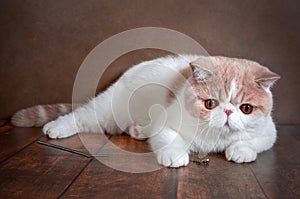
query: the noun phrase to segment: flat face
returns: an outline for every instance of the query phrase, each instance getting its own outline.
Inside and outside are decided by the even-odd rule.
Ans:
[[[194,75],[190,79],[191,86],[187,88],[185,92],[186,108],[195,116],[199,117],[201,121],[207,122],[210,127],[214,127],[220,129],[235,131],[242,131],[254,127],[264,118],[270,114],[272,107],[272,96],[269,90],[270,85],[275,81],[276,75],[264,67],[259,65],[258,63],[246,60],[222,57],[212,57],[208,58],[201,58],[193,63],[194,67],[193,71]]]

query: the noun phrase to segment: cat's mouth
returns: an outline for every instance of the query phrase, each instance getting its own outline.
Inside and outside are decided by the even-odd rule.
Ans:
[[[232,122],[230,122],[227,120],[224,124],[223,129],[227,132],[229,133],[230,132],[232,133],[240,130],[237,128],[236,127]]]
[[[229,127],[229,124],[228,119],[225,124],[224,125],[224,126]]]
[[[226,122],[224,126],[224,127],[226,130],[227,131],[231,131],[231,129],[230,125]]]
[[[233,129],[228,120],[227,120],[224,125],[224,128],[227,130],[232,131]]]
[[[226,127],[230,128],[229,119],[229,117],[226,117],[226,121],[224,125],[224,127]]]

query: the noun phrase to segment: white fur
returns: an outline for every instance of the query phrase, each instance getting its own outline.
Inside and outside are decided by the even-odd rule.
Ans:
[[[233,79],[231,83],[231,86],[229,95],[229,99],[230,101],[234,99],[235,98],[237,93],[236,94],[237,88],[237,86],[235,80]]]
[[[194,61],[201,56],[184,55],[177,57],[166,57],[144,62],[134,66],[130,69],[114,84],[104,92],[100,94],[85,105],[77,109],[71,113],[61,117],[56,120],[45,125],[43,131],[52,138],[64,138],[82,132],[105,133],[103,132],[118,133],[128,130],[130,135],[138,139],[148,138],[152,149],[155,153],[159,164],[171,167],[178,167],[187,165],[189,161],[188,153],[193,152],[205,153],[225,151],[226,159],[237,162],[250,162],[255,160],[258,153],[268,149],[272,146],[276,138],[276,131],[270,115],[266,117],[254,118],[251,116],[242,114],[237,105],[232,105],[230,101],[232,97],[225,102],[220,102],[220,105],[212,111],[209,121],[201,121],[199,118],[187,111],[185,102],[184,89],[176,96],[176,100],[171,104],[167,102],[166,98],[173,79],[180,70],[188,66],[190,62]],[[231,91],[233,97],[236,91],[236,84],[233,80]],[[229,109],[234,112],[227,118],[224,109]],[[148,112],[154,105],[160,105],[159,109]],[[228,119],[229,127],[224,125]],[[190,85],[186,84],[186,88]]]

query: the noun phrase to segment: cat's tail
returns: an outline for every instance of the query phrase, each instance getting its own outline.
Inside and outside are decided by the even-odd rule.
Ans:
[[[39,105],[19,110],[12,116],[11,121],[14,126],[21,127],[40,127],[47,123],[48,122],[54,120],[60,116],[71,112],[73,107],[73,109],[78,107],[82,105],[80,104],[64,104],[60,103],[62,104],[44,105]]]

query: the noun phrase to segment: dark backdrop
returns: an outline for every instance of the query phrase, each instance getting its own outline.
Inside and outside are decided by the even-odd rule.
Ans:
[[[298,115],[300,95],[299,89],[300,77],[299,69],[300,63],[300,1],[294,0],[279,1],[275,0],[244,1],[236,0],[209,0],[205,1],[197,0],[117,0],[60,0],[27,0],[22,1],[14,0],[0,0],[0,77],[1,81],[0,92],[0,118],[7,118],[16,110],[37,104],[64,102],[71,102],[73,84],[76,73],[82,62],[89,52],[98,44],[113,35],[132,28],[151,26],[170,28],[186,34],[198,41],[211,55],[220,55],[250,59],[260,62],[279,74],[283,77],[273,89],[275,100],[274,116],[277,122],[281,124],[300,123]],[[142,50],[124,55],[113,63],[100,83],[100,91],[119,76],[121,72],[134,63],[164,54],[164,52],[149,50]]]

